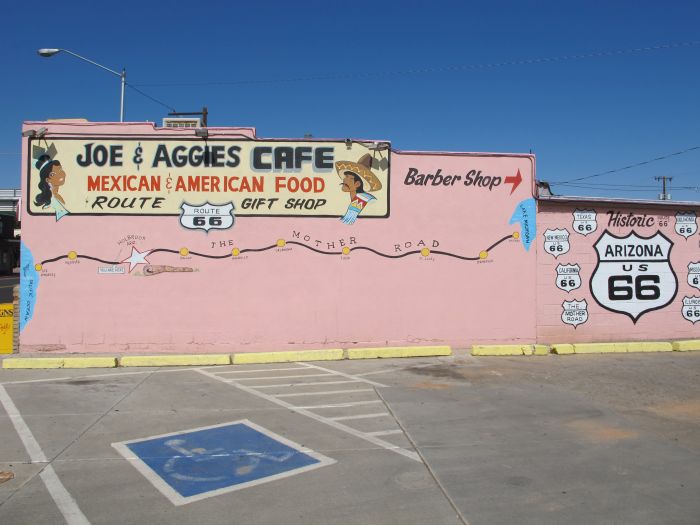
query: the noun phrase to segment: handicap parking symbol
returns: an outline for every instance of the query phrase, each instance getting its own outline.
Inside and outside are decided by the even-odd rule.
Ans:
[[[206,498],[294,475],[335,463],[333,459],[308,449],[247,420],[240,420],[227,423],[116,443],[111,445],[131,463],[164,495],[175,505],[181,505]]]

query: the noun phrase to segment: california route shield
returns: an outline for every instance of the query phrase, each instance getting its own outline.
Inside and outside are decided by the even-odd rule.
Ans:
[[[580,275],[580,265],[576,264],[559,264],[556,268],[556,286],[561,289],[567,292],[567,293],[580,287],[582,283]]]

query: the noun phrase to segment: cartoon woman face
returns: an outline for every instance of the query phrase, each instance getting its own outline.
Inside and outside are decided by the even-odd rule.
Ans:
[[[61,165],[55,164],[57,165],[52,166],[52,170],[47,178],[47,180],[52,187],[56,188],[63,185],[66,177],[66,174]]]

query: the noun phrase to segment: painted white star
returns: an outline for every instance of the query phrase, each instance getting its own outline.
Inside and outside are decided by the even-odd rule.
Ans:
[[[120,262],[125,263],[129,262],[129,273],[139,264],[150,264],[145,258],[150,254],[151,250],[140,252],[137,250],[135,246],[132,246],[132,251],[131,256]]]

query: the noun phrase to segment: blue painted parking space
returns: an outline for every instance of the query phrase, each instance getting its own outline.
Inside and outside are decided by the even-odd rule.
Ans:
[[[240,420],[218,425],[193,429],[112,444],[114,448],[135,466],[151,483],[176,505],[180,505],[305,472],[334,463],[332,459],[310,450],[247,420]]]

